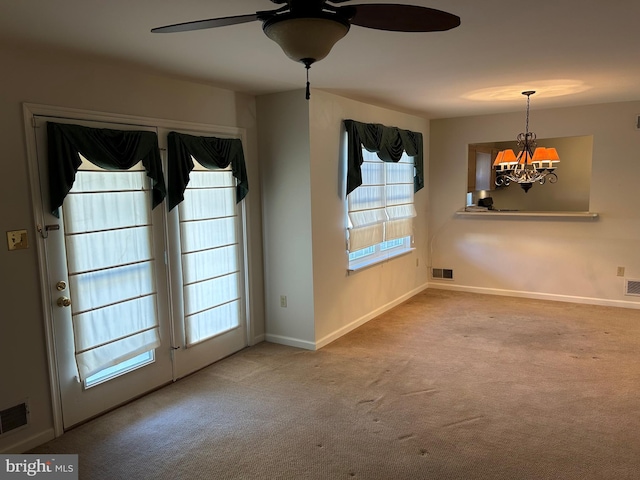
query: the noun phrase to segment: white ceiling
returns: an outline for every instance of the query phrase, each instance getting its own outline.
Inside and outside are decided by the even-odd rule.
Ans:
[[[519,92],[529,89],[540,91],[530,101],[537,108],[640,100],[640,3],[636,0],[482,0],[356,0],[352,3],[404,3],[446,10],[461,17],[461,26],[448,32],[406,33],[379,31],[353,26],[347,36],[337,44],[327,58],[311,67],[311,87],[406,111],[417,112],[435,118],[524,110],[525,100]],[[305,67],[290,60],[262,32],[260,22],[176,34],[151,34],[150,29],[161,25],[218,17],[248,14],[276,7],[267,0],[0,0],[0,37],[9,42],[44,43],[144,65],[165,72],[248,93],[259,94],[305,88]],[[481,91],[481,100],[471,94],[487,89],[503,90],[510,99],[500,99]]]

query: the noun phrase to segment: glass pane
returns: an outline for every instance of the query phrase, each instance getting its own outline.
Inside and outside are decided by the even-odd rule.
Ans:
[[[218,188],[213,189],[187,189],[184,193],[185,200],[180,204],[180,217],[182,221],[209,219],[223,217],[227,217],[235,215],[235,201],[233,193],[234,189]]]
[[[146,172],[116,171],[82,171],[77,173],[71,192],[74,193],[82,193],[104,191],[140,191],[148,188]]]
[[[230,170],[213,170],[199,171],[193,170],[189,176],[190,179],[188,189],[192,189],[214,187],[235,187],[236,183],[232,173]]]
[[[238,254],[236,245],[197,252],[182,255],[183,270],[183,280],[185,284],[189,284],[238,271],[239,267],[238,262]]]
[[[226,218],[211,220],[187,222],[181,224],[181,240],[183,253],[209,249],[217,247],[229,245],[237,243],[236,234],[236,217]]]
[[[145,352],[156,348],[160,345],[158,329],[154,328],[110,343],[98,346],[90,350],[76,354],[76,360],[78,365],[78,369],[82,379],[85,379],[106,368],[118,364]]]
[[[386,199],[387,205],[394,205],[411,203],[412,205],[413,201],[414,189],[413,184],[409,185],[405,184],[397,184],[395,185],[388,185],[386,188]]]
[[[379,159],[377,163],[365,162],[361,165],[361,170],[363,185],[384,185],[384,165]]]
[[[77,364],[81,378],[85,379],[96,373],[127,361],[160,345],[158,328],[154,264],[152,242],[150,196],[146,188],[148,181],[145,171],[105,171],[92,164],[82,163],[91,171],[78,171],[74,186],[62,205],[65,225],[65,243],[69,273],[69,288],[73,301],[71,306]],[[107,376],[111,379],[115,374],[111,372]]]
[[[109,380],[118,376],[136,369],[151,363],[155,360],[155,350],[150,350],[126,361],[102,370],[95,374],[88,377],[85,381],[85,387],[89,388]]]
[[[185,315],[190,315],[239,298],[239,274],[236,273],[185,286],[184,291],[184,295]]]
[[[150,194],[146,191],[106,192],[99,194],[85,194],[71,193],[66,197],[64,205],[65,217],[65,234],[71,234],[83,232],[98,231],[150,224]]]
[[[388,163],[384,166],[386,166],[387,172],[387,184],[404,183],[414,185],[414,167],[412,164],[400,163]]]
[[[386,205],[384,200],[385,192],[385,186],[360,186],[348,195],[348,207],[350,211],[364,210],[378,208],[382,208]]]
[[[156,295],[149,296],[86,312],[74,316],[75,342],[77,352],[83,351],[92,347],[134,334],[138,332],[152,328],[156,325]]]
[[[234,301],[186,318],[186,335],[187,345],[191,345],[213,337],[237,327],[240,325],[240,301]]]
[[[70,274],[92,270],[102,269],[119,265],[149,260],[152,258],[151,245],[151,227],[134,227],[95,233],[79,234],[66,237],[67,247],[74,254],[68,257],[68,266]]]
[[[75,275],[69,276],[70,288],[74,295],[72,309],[74,313],[81,312],[113,304],[134,298],[149,295],[155,292],[155,284],[153,276],[153,266],[151,262],[140,263]]]
[[[182,255],[182,264],[186,344],[192,345],[220,334],[240,325],[240,296],[242,292],[242,277],[239,271],[239,248],[237,234],[237,223],[239,219],[236,213],[235,190],[236,181],[230,170],[208,170],[194,162],[199,171],[190,173],[191,180],[185,192],[185,199],[180,205],[180,232]]]

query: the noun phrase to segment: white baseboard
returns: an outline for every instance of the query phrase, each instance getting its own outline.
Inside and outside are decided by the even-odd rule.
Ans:
[[[260,334],[262,335],[258,335],[254,336],[249,345],[252,346],[265,341],[265,334]]]
[[[18,440],[16,439],[16,443],[10,444],[4,447],[0,448],[0,453],[5,454],[11,454],[24,453],[55,438],[54,428],[51,428],[25,439]]]
[[[265,336],[265,340],[268,342],[290,346],[304,349],[309,350],[316,350],[316,345],[312,342],[295,338],[278,335],[268,334],[268,332]]]
[[[412,297],[428,288],[428,284],[425,284],[417,288],[388,303],[365,315],[345,326],[335,331],[319,340],[315,343],[315,348],[319,349],[323,347],[362,325],[376,317],[382,314]]]
[[[521,291],[470,286],[430,282],[427,287],[430,289],[436,289],[458,291],[483,294],[505,296],[565,302],[583,304],[615,307],[636,309],[640,309],[640,302],[604,299],[591,297],[586,297]]]

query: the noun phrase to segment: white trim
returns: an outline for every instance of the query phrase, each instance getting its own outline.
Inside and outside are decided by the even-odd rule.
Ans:
[[[45,240],[39,232],[36,236],[36,241],[40,289],[45,336],[50,389],[53,421],[53,430],[55,437],[62,435],[64,431],[62,416],[62,408],[58,378],[58,370],[55,358],[55,345],[52,324],[51,298],[49,293],[47,256]],[[44,229],[44,214],[37,154],[37,141],[35,132],[31,133],[35,127],[32,122],[37,110],[35,105],[23,104],[23,111],[25,130],[25,137],[32,204],[34,219],[34,228],[41,224]]]
[[[138,126],[164,128],[179,130],[201,131],[206,133],[210,133],[214,132],[219,134],[242,137],[243,147],[246,133],[245,128],[223,126],[210,124],[196,123],[150,117],[144,117],[132,115],[112,113],[46,105],[27,103],[23,103],[23,110],[25,113],[25,123],[31,127],[26,118],[27,112],[31,115],[55,117],[91,121],[97,121],[111,123],[120,123],[130,126]]]
[[[56,436],[53,428],[49,428],[39,433],[13,444],[6,446],[0,450],[0,454],[7,454],[24,453],[55,438]]]
[[[266,340],[265,334],[261,334],[259,335],[253,336],[251,341],[249,344],[249,346],[253,346]]]
[[[315,349],[319,349],[323,347],[355,329],[407,300],[428,288],[428,283],[421,286],[374,310],[328,335],[324,337],[315,343]]]
[[[267,333],[265,336],[265,340],[268,342],[290,346],[304,349],[309,350],[316,350],[317,348],[315,343],[295,338],[278,335],[271,334]]]
[[[474,293],[492,295],[527,298],[542,300],[558,301],[581,304],[617,307],[623,308],[640,309],[640,301],[636,302],[617,300],[613,300],[590,297],[585,297],[565,295],[521,291],[470,286],[445,284],[437,282],[430,282],[428,288],[444,290],[460,291]]]

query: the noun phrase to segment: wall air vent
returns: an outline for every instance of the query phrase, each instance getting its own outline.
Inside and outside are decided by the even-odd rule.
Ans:
[[[453,270],[451,269],[433,268],[431,270],[431,274],[432,278],[437,279],[447,279],[452,280],[453,278]]]
[[[640,280],[626,280],[625,283],[625,295],[634,296],[640,296]]]
[[[28,424],[28,412],[27,403],[25,402],[1,411],[0,412],[0,436]]]

